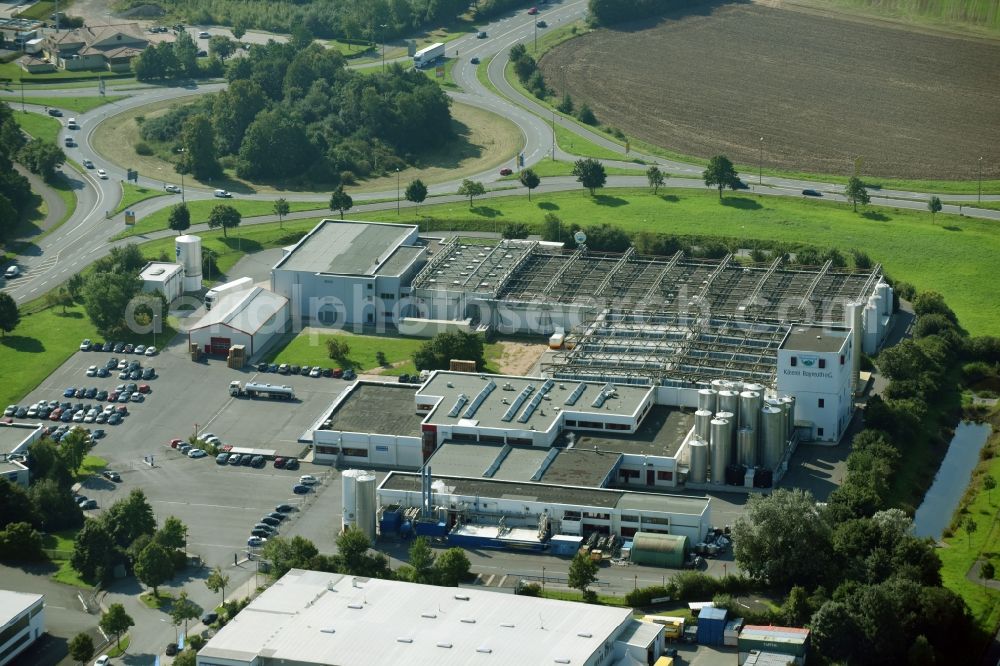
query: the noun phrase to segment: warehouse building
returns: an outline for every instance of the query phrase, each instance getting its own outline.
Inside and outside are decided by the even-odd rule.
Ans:
[[[188,330],[189,345],[196,344],[208,354],[227,355],[232,345],[244,345],[248,359],[263,351],[287,330],[289,315],[289,303],[284,297],[259,287],[255,287],[249,290],[228,293],[221,297],[216,305]]]
[[[272,270],[271,279],[272,290],[288,299],[292,316],[304,325],[322,325],[331,326],[396,324],[400,318],[417,312],[407,300],[410,282],[424,262],[428,249],[426,244],[418,240],[418,226],[331,220],[322,221],[293,247],[289,248]]]
[[[661,654],[663,627],[632,619],[631,610],[470,589],[450,588],[293,569],[262,593],[211,638],[197,654],[198,666],[253,666],[264,663],[290,663],[312,666],[366,666],[373,664],[433,664],[437,666],[463,666],[474,663],[514,666],[529,664],[571,664],[583,666],[628,666],[653,663]]]
[[[177,263],[155,262],[149,262],[140,273],[140,278],[143,282],[142,291],[147,292],[159,291],[163,293],[168,304],[175,300],[183,293],[184,269],[182,265]]]
[[[44,595],[0,590],[0,666],[11,664],[45,632]]]

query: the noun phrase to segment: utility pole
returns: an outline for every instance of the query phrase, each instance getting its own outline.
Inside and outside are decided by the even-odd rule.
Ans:
[[[982,166],[983,158],[981,155],[978,160],[979,169],[978,176],[978,192],[977,201],[981,204],[982,184]],[[23,101],[23,80],[22,82],[22,103]]]
[[[759,172],[759,184],[762,184],[762,167],[763,157],[764,137],[760,137],[760,149]]]
[[[397,177],[397,215],[401,214],[400,213],[400,171],[398,167],[395,169]]]
[[[385,35],[385,31],[388,24],[379,24],[382,32],[382,70],[383,74],[385,70],[385,52],[386,48]]]
[[[554,153],[556,140],[555,135],[555,108],[551,109],[552,115],[552,135],[551,156],[551,160],[554,161],[555,159]]]
[[[24,78],[20,79],[21,93],[22,108],[22,112],[26,112],[25,106],[24,87],[24,83],[23,79]],[[981,157],[980,159],[980,165],[981,163]]]

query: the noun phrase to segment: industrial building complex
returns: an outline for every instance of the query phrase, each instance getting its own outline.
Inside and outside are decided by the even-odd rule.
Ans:
[[[45,632],[45,608],[43,595],[4,590],[0,590],[0,666],[15,663],[19,656],[33,644]]]
[[[198,653],[198,666],[250,666],[263,663],[292,663],[311,666],[367,666],[373,664],[424,664],[464,666],[472,662],[512,666],[528,664],[575,664],[584,666],[650,664],[661,655],[663,626],[633,620],[631,610],[467,589],[440,587],[293,569],[262,593],[215,635]]]

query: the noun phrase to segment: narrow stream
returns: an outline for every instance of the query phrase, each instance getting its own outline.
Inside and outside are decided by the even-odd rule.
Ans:
[[[968,422],[962,422],[956,429],[946,454],[932,484],[915,514],[913,530],[914,535],[931,537],[936,540],[940,539],[945,528],[949,525],[955,510],[970,481],[971,475],[979,459],[979,452],[985,444],[992,431],[991,425]]]

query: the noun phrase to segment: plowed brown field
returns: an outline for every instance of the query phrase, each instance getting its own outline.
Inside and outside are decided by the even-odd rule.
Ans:
[[[763,161],[766,168],[850,175],[856,157],[863,156],[864,175],[907,178],[976,179],[979,155],[995,154],[1000,143],[1000,43],[914,32],[905,28],[749,4],[717,7],[711,14],[668,18],[644,29],[624,30],[602,29],[562,44],[543,57],[541,64],[547,82],[561,94],[568,90],[577,103],[586,99],[600,120],[655,145],[702,158],[721,153],[738,163],[757,167],[763,137]],[[983,160],[985,179],[996,163],[996,154]]]

